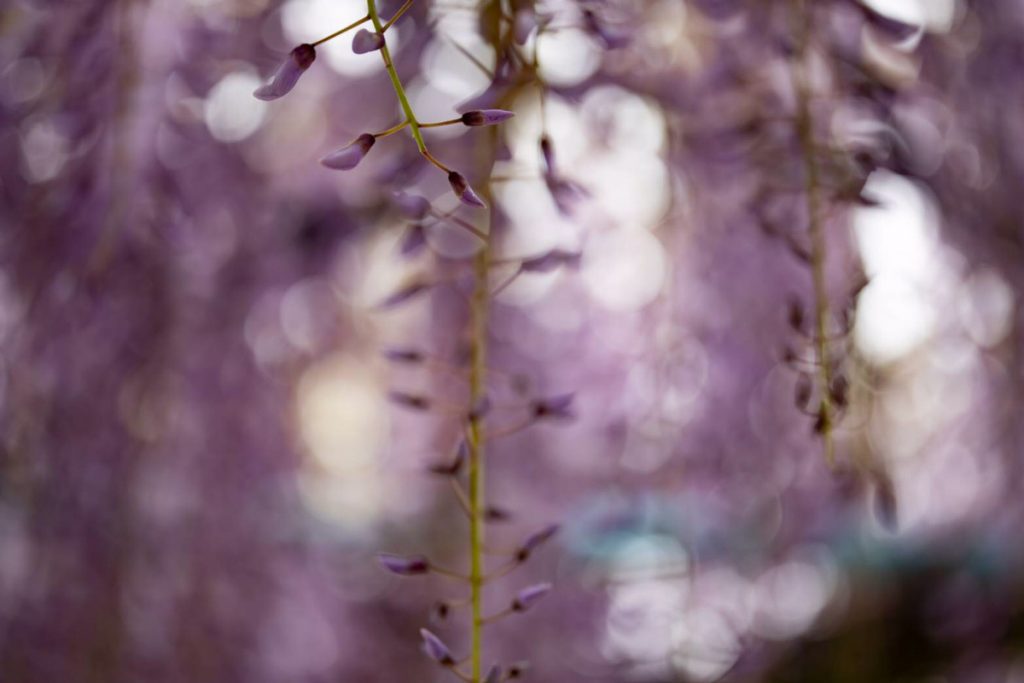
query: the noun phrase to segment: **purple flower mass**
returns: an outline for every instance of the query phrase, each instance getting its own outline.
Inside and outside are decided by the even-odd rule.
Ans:
[[[870,682],[1020,683],[1024,669],[1024,304],[1024,13],[1019,0],[413,0],[172,2],[0,2],[0,349],[0,682],[305,683],[364,681],[687,683]]]

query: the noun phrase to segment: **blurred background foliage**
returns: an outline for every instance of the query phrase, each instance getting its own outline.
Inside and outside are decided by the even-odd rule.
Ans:
[[[553,577],[556,590],[523,621],[507,620],[487,631],[494,657],[531,660],[534,681],[1024,681],[1022,458],[1024,454],[1024,211],[1024,3],[1016,0],[550,0],[543,3],[418,0],[388,39],[419,114],[445,120],[470,103],[508,102],[517,116],[499,129],[504,151],[488,177],[473,130],[431,130],[431,147],[492,194],[499,254],[514,260],[560,249],[581,254],[576,266],[523,274],[496,295],[491,312],[492,422],[514,423],[522,398],[575,392],[572,424],[546,424],[496,440],[489,454],[488,495],[513,518],[488,530],[495,544],[515,544],[526,529],[558,520],[563,531],[505,590]],[[352,173],[327,171],[316,159],[364,132],[390,126],[399,114],[378,54],[354,55],[348,35],[328,44],[289,97],[267,104],[251,94],[289,51],[363,15],[361,0],[10,0],[0,11],[0,679],[6,683],[436,681],[446,676],[418,651],[417,631],[449,588],[440,580],[410,583],[379,571],[375,552],[425,552],[451,566],[465,564],[464,522],[446,487],[424,471],[455,451],[460,429],[448,417],[389,404],[389,390],[416,392],[454,403],[465,399],[465,260],[479,244],[442,220],[423,227],[428,250],[402,257],[408,222],[392,205],[394,189],[425,195],[443,212],[457,208],[443,176],[423,165],[410,138],[386,137]],[[847,407],[835,430],[838,465],[830,469],[805,404],[809,313],[815,297],[808,267],[805,156],[795,131],[794,63],[806,70],[809,120],[821,149],[827,284]],[[498,76],[486,14],[501,10],[550,18],[523,46],[537,67]],[[440,279],[428,293],[390,311],[376,308],[415,272]],[[387,363],[381,349],[416,346],[435,360],[425,368]],[[558,177],[545,165],[539,141],[546,132],[558,157]]]

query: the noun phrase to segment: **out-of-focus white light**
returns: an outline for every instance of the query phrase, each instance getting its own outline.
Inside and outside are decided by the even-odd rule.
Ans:
[[[859,209],[854,216],[854,228],[858,246],[871,282],[859,298],[855,336],[859,347],[877,363],[891,362],[908,353],[928,338],[934,327],[936,317],[935,302],[929,295],[946,274],[941,264],[941,255],[934,233],[933,214],[922,192],[910,181],[888,172],[875,172],[869,179],[864,192],[882,202],[880,207]]]
[[[577,84],[592,75],[599,68],[602,51],[590,37],[580,30],[572,28],[542,34],[537,45],[541,74],[545,81],[553,85],[566,86]]]
[[[246,70],[231,73],[222,78],[210,91],[204,102],[204,119],[212,136],[223,142],[237,142],[250,136],[258,129],[264,119],[267,104],[252,97],[252,92],[262,84],[254,71]]]
[[[282,9],[282,22],[285,34],[293,44],[314,42],[366,15],[366,3],[362,0],[289,0]],[[323,57],[329,67],[341,74],[357,77],[384,70],[379,52],[357,54],[352,51],[352,39],[359,29],[354,29],[317,47],[318,59]],[[402,35],[398,24],[387,31],[388,48],[394,53],[400,48]],[[363,28],[373,29],[368,22]]]
[[[429,45],[423,57],[423,73],[432,86],[448,95],[450,100],[465,100],[485,89],[491,83],[491,78],[487,75],[448,39],[442,37]],[[490,67],[493,63],[493,49],[478,37],[471,34],[459,37],[458,44],[483,65]]]
[[[957,0],[862,0],[865,4],[883,15],[908,24],[922,26],[933,32],[945,32],[951,28],[957,12]]]
[[[34,183],[50,181],[59,174],[68,156],[68,140],[54,126],[47,122],[40,122],[30,126],[21,138],[22,166],[23,174],[28,181]]]
[[[836,579],[833,568],[814,562],[803,560],[791,560],[769,569],[758,578],[755,584],[758,605],[755,616],[754,627],[758,632],[767,637],[781,639],[792,638],[806,631],[814,622],[831,600],[836,587]]]
[[[697,607],[687,611],[682,619],[673,626],[672,635],[673,641],[672,665],[686,674],[686,680],[703,681],[711,681],[719,678],[729,670],[739,657],[740,650],[739,635],[728,619],[720,611],[704,607]]]
[[[376,466],[378,456],[386,435],[387,421],[387,406],[376,378],[370,367],[360,359],[340,354],[328,358],[308,369],[299,382],[297,397],[298,429],[305,447],[317,467],[305,473],[299,484],[306,500],[315,511],[347,526],[362,526],[373,521],[380,510],[382,500]]]
[[[587,242],[582,261],[582,276],[588,292],[597,303],[610,310],[622,312],[638,309],[654,300],[660,292],[665,281],[667,269],[665,253],[657,238],[647,231],[626,231],[620,230],[597,235]]]

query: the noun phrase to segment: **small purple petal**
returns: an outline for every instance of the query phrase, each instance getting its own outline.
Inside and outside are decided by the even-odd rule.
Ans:
[[[493,665],[488,671],[482,682],[485,683],[499,683],[502,679],[503,669],[498,665]]]
[[[453,171],[448,174],[448,179],[453,191],[462,203],[476,207],[485,208],[486,204],[483,201],[475,192],[462,175],[457,172]]]
[[[575,267],[579,265],[581,256],[579,253],[571,252],[559,249],[555,249],[539,256],[523,260],[520,266],[521,272],[542,273],[547,273],[561,266],[570,266]]]
[[[455,664],[455,660],[447,646],[435,635],[425,628],[421,628],[420,633],[423,640],[423,649],[426,654],[439,663],[445,666],[451,666]]]
[[[388,395],[389,400],[401,406],[420,411],[426,411],[430,409],[431,405],[430,399],[424,396],[397,391],[391,391]]]
[[[421,220],[430,210],[431,206],[429,201],[424,197],[403,192],[395,192],[393,196],[393,200],[396,206],[401,213],[408,218],[414,220]]]
[[[419,223],[415,223],[409,227],[401,239],[399,245],[399,250],[402,256],[409,257],[416,255],[427,245],[425,226]]]
[[[360,29],[355,35],[352,41],[352,48],[354,53],[359,54],[363,54],[379,50],[385,45],[385,39],[382,34],[364,29]]]
[[[301,76],[315,60],[316,56],[315,48],[309,44],[301,44],[292,50],[288,57],[279,67],[268,83],[256,89],[253,94],[257,99],[268,101],[277,99],[285,95],[292,90]]]
[[[516,554],[518,561],[525,561],[530,555],[535,550],[557,533],[559,526],[556,524],[551,524],[532,534],[521,544]]]
[[[446,464],[432,465],[429,469],[432,473],[444,476],[457,476],[462,469],[465,462],[468,458],[469,452],[467,443],[463,438],[460,442],[453,460],[450,464]]]
[[[377,138],[370,134],[363,134],[350,144],[333,152],[322,159],[321,164],[329,168],[339,170],[350,170],[356,167],[374,145]]]
[[[536,400],[532,405],[533,416],[537,419],[547,418],[548,419],[571,419],[576,416],[571,410],[574,394],[570,393],[555,396],[547,399]]]
[[[511,607],[512,610],[518,612],[524,612],[543,599],[552,588],[551,583],[542,583],[527,587],[519,591],[513,601]]]
[[[415,280],[404,286],[386,298],[376,306],[379,309],[385,309],[395,307],[425,292],[431,287],[430,283],[419,280]]]
[[[420,555],[408,556],[402,556],[385,553],[378,554],[378,559],[382,566],[387,570],[398,575],[405,576],[421,575],[429,572],[430,568],[429,562],[426,557]]]
[[[417,364],[423,362],[424,358],[424,354],[420,351],[416,349],[406,348],[387,348],[382,351],[382,355],[389,361],[397,363],[408,364]]]
[[[515,116],[514,112],[500,109],[485,109],[481,110],[474,110],[465,112],[461,118],[464,125],[477,127],[497,124]]]

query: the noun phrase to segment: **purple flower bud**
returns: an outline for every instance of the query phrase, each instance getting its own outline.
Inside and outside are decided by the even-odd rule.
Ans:
[[[399,251],[403,257],[411,257],[417,254],[427,245],[426,236],[426,231],[423,225],[419,223],[415,223],[409,227],[403,235],[399,244]]]
[[[394,307],[404,303],[428,290],[432,284],[419,280],[414,280],[401,288],[386,298],[376,306],[379,309],[385,309]]]
[[[382,351],[382,355],[389,361],[397,363],[410,364],[417,364],[423,362],[424,358],[424,354],[420,351],[416,349],[404,348],[387,348]]]
[[[458,172],[453,171],[448,174],[448,179],[453,191],[462,203],[475,207],[486,208],[486,205],[470,186],[464,177]]]
[[[406,576],[421,575],[429,572],[430,568],[429,562],[426,557],[420,555],[408,556],[402,556],[385,553],[378,554],[378,560],[385,569],[395,574],[402,576]]]
[[[424,396],[397,391],[390,391],[388,397],[391,401],[397,404],[414,410],[423,411],[429,410],[431,404],[430,399]]]
[[[393,199],[396,206],[401,213],[408,218],[414,220],[420,220],[428,213],[431,207],[430,202],[424,197],[403,192],[394,192]]]
[[[464,125],[475,127],[493,125],[507,120],[515,115],[514,112],[500,109],[485,109],[483,110],[474,110],[465,112],[461,118]]]
[[[451,607],[448,602],[440,601],[434,604],[430,612],[430,617],[432,621],[439,622],[447,619],[451,612]]]
[[[517,593],[511,605],[512,610],[518,612],[524,612],[545,597],[552,588],[551,583],[541,583],[524,588]]]
[[[505,509],[495,506],[486,506],[484,513],[484,517],[486,521],[499,523],[508,521],[512,515]]]
[[[533,415],[536,419],[549,418],[547,419],[565,420],[572,419],[576,415],[571,410],[574,394],[570,393],[555,396],[547,399],[540,399],[533,402],[531,408]]]
[[[460,473],[465,462],[468,458],[469,452],[467,443],[463,438],[460,442],[453,460],[450,464],[446,464],[432,465],[429,469],[432,473],[444,476],[456,476]]]
[[[423,640],[423,648],[425,653],[430,657],[439,663],[445,666],[454,666],[455,660],[447,646],[435,635],[425,628],[421,628],[420,633]]]
[[[580,254],[559,249],[555,249],[551,251],[536,257],[526,259],[521,262],[520,268],[522,272],[543,273],[549,272],[561,266],[578,266],[581,258]]]
[[[362,29],[354,35],[352,42],[352,48],[354,53],[359,54],[363,54],[379,50],[385,45],[385,39],[382,34],[364,29]]]
[[[333,152],[322,159],[321,164],[329,168],[340,170],[350,170],[356,167],[374,145],[377,138],[370,134],[361,134],[350,144]]]
[[[253,94],[257,99],[268,101],[277,99],[285,95],[293,89],[299,78],[315,60],[316,56],[315,48],[309,44],[301,44],[292,50],[288,57],[279,67],[269,82],[255,90]]]
[[[519,561],[525,561],[530,555],[535,550],[557,533],[559,526],[556,524],[552,524],[545,527],[531,535],[522,543],[517,551],[516,556]]]
[[[525,661],[521,661],[513,664],[508,667],[507,674],[507,679],[518,679],[522,677],[525,672],[529,669],[529,663]]]
[[[499,683],[502,679],[503,669],[498,665],[493,665],[488,671],[483,680],[483,683]]]

